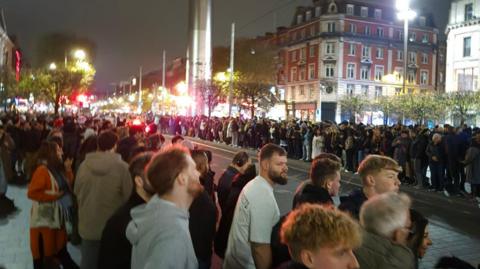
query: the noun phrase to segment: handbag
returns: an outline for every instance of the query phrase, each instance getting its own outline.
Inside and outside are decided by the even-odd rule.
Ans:
[[[41,202],[33,200],[32,205],[30,223],[30,228],[43,228],[60,229],[62,224],[61,217],[61,210],[59,205],[57,201],[45,202]],[[50,193],[55,193],[55,188],[56,182],[53,176],[49,170],[49,174],[51,183],[51,190],[47,191]]]

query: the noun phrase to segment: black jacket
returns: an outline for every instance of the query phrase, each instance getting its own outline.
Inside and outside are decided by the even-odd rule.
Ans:
[[[218,201],[223,213],[223,211],[231,189],[233,179],[239,172],[235,167],[229,166],[221,176],[219,179],[217,188],[218,200]]]
[[[134,191],[129,200],[115,212],[113,216],[108,220],[102,233],[101,242],[98,259],[98,268],[113,269],[129,269],[131,266],[131,255],[132,247],[125,234],[126,228],[131,219],[130,212],[131,209],[137,206],[145,203],[145,201]]]
[[[305,183],[303,189],[297,193],[295,197],[294,204],[294,209],[304,203],[309,203],[325,205],[334,205],[333,201],[327,190],[323,188],[316,186],[311,183]],[[281,242],[280,237],[280,230],[283,223],[288,215],[288,214],[282,216],[272,230],[271,238],[272,260],[273,268],[280,266],[291,260],[291,257],[288,250],[288,247]],[[289,265],[292,266],[298,266],[298,264],[293,263]],[[290,267],[295,268],[297,267]]]
[[[189,228],[195,253],[198,259],[204,261],[211,261],[213,242],[215,234],[217,213],[215,205],[207,191],[203,191],[193,202],[189,210],[190,213]]]
[[[360,189],[352,192],[350,195],[341,197],[340,199],[341,203],[339,207],[340,210],[350,213],[353,218],[359,219],[360,208],[367,199],[362,189]]]

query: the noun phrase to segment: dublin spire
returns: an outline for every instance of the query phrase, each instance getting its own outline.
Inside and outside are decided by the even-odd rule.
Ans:
[[[188,83],[190,96],[195,100],[195,106],[190,113],[195,114],[203,114],[204,106],[202,101],[199,97],[199,91],[198,89],[202,82],[205,82],[211,79],[212,57],[212,39],[211,34],[212,30],[212,0],[189,0],[189,41],[187,51],[187,81]]]

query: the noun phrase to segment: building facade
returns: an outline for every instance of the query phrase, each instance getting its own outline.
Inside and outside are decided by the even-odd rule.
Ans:
[[[291,26],[287,28],[279,28],[277,35],[281,48],[278,87],[284,89],[288,116],[302,119],[339,121],[348,117],[342,111],[340,100],[349,95],[361,95],[370,99],[398,94],[412,93],[418,91],[437,91],[438,32],[430,15],[420,14],[414,21],[410,22],[408,49],[408,56],[403,55],[403,22],[396,19],[395,2],[391,0],[385,1],[361,0],[313,0],[312,5],[308,7],[298,7]],[[406,86],[403,90],[403,60],[408,60]]]
[[[480,46],[480,1],[476,0],[454,0],[451,4],[449,19],[446,31],[447,37],[447,45],[446,92],[467,91],[479,91],[480,53],[478,49]]]

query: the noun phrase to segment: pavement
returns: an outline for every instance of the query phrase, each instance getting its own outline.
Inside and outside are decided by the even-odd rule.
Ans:
[[[421,269],[433,268],[439,258],[446,255],[454,255],[476,265],[480,263],[480,230],[477,226],[480,222],[480,210],[476,205],[464,199],[456,197],[446,197],[438,193],[431,193],[406,186],[402,186],[402,190],[410,195],[414,201],[414,207],[425,215],[430,221],[429,229],[433,244],[420,264]],[[7,269],[29,269],[33,268],[29,244],[29,211],[32,205],[26,194],[26,186],[9,186],[7,196],[14,200],[18,210],[6,218],[0,220],[0,265]],[[275,194],[281,213],[285,214],[290,210],[295,189],[307,176],[310,164],[301,161],[289,159],[289,180],[288,185],[275,187]],[[230,162],[234,154],[240,150],[246,150],[254,159],[258,151],[252,150],[235,148],[221,144],[202,141],[194,139],[189,139],[201,147],[210,149],[213,154],[213,161],[212,168],[216,172],[216,180]],[[342,173],[342,193],[346,193],[360,186],[359,178],[349,173]],[[74,260],[78,263],[81,259],[78,247],[69,244],[68,249]],[[220,268],[218,259],[214,258],[213,268]]]

